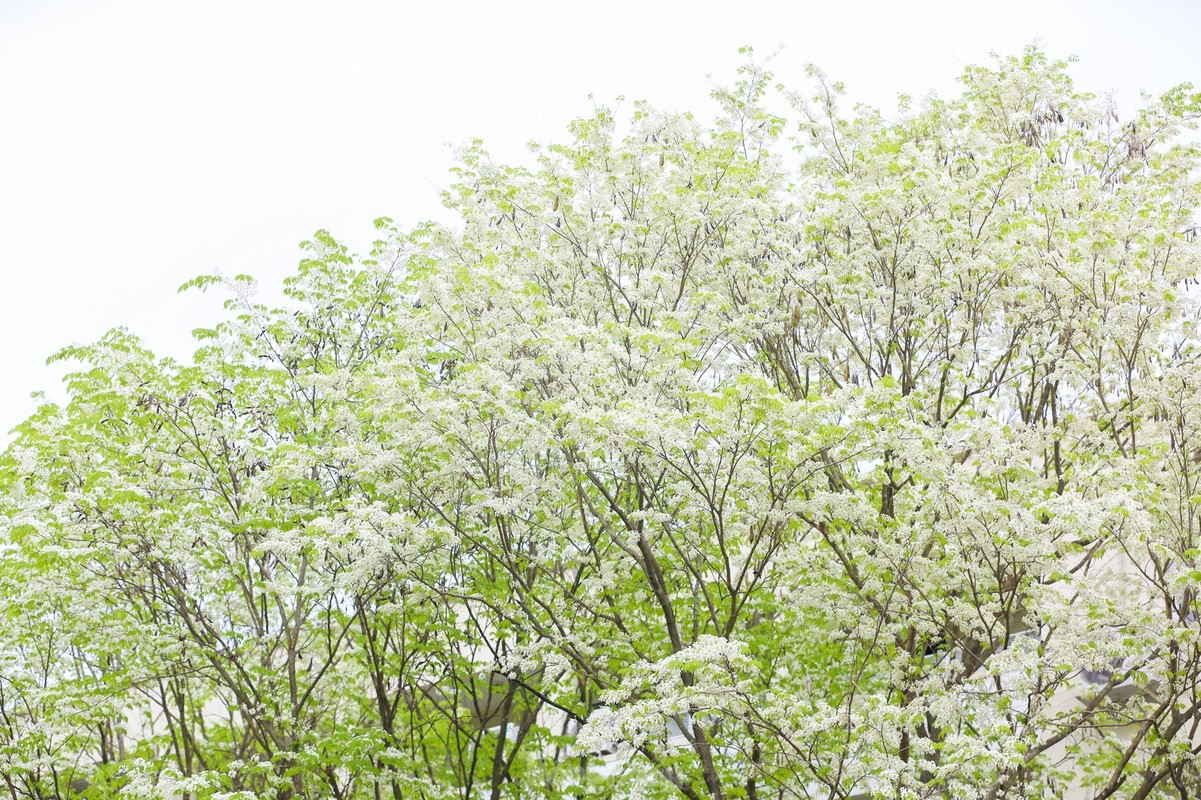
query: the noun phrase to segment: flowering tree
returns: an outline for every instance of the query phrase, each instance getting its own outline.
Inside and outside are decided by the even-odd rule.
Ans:
[[[515,797],[862,798],[1190,797],[1201,786],[1198,624],[1201,383],[1194,294],[1199,252],[1188,227],[1201,200],[1196,147],[1179,136],[1201,112],[1201,96],[1177,88],[1128,119],[1072,86],[1064,65],[1033,51],[965,72],[962,97],[907,105],[898,120],[838,110],[839,86],[813,72],[814,98],[775,89],[762,67],[746,66],[711,126],[637,104],[627,121],[604,109],[572,126],[570,143],[539,150],[536,170],[495,165],[478,143],[466,148],[445,201],[461,224],[403,231],[380,219],[381,240],[363,260],[320,232],[287,289],[293,307],[274,311],[254,302],[249,279],[192,281],[231,289],[230,319],[204,332],[193,365],[158,360],[124,330],[61,355],[80,362],[66,407],[46,406],[22,426],[3,460],[4,570],[0,572],[0,773],[11,797],[103,796],[489,798]]]

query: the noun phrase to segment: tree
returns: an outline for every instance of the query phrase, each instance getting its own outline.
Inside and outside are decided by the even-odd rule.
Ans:
[[[711,126],[639,103],[625,122],[606,108],[572,125],[570,143],[539,149],[536,169],[495,165],[478,142],[466,148],[445,202],[461,224],[401,230],[384,218],[371,256],[360,259],[322,231],[287,288],[291,309],[256,304],[249,279],[191,281],[231,288],[230,319],[204,332],[193,365],[158,360],[125,330],[60,355],[80,362],[65,407],[46,406],[22,426],[3,463],[5,565],[0,653],[0,772],[12,797],[94,796],[301,797],[1062,797],[1188,797],[1200,788],[1201,708],[1196,614],[1201,382],[1196,325],[1198,147],[1181,137],[1201,112],[1201,97],[1180,86],[1123,121],[1110,106],[1072,88],[1066,65],[1033,51],[965,72],[962,97],[906,104],[896,121],[869,109],[839,112],[840,87],[813,71],[813,99],[775,88],[762,66],[745,66]]]

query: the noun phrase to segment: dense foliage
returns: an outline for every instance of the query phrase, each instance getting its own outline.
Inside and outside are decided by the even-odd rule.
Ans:
[[[1189,227],[1201,199],[1197,148],[1180,135],[1201,112],[1201,95],[1175,89],[1128,118],[1071,85],[1065,66],[1034,51],[966,72],[960,98],[907,103],[897,119],[837,108],[840,87],[814,71],[812,98],[775,88],[763,68],[746,66],[711,125],[637,104],[627,120],[602,107],[527,169],[494,164],[479,144],[466,148],[445,202],[460,224],[399,230],[387,220],[368,259],[318,233],[277,311],[256,303],[249,278],[194,280],[231,289],[228,320],[204,332],[192,365],[157,359],[123,329],[60,356],[79,362],[65,406],[47,405],[21,426],[0,467],[0,778],[9,797],[542,798],[853,798],[1189,797],[1201,787],[1197,594],[1201,586],[1201,352],[1192,282],[1201,261]]]

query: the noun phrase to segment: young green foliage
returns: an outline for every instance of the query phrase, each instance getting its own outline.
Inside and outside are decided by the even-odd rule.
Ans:
[[[115,796],[410,798],[879,798],[1180,797],[1198,784],[1201,719],[1197,630],[1201,417],[1196,298],[1199,149],[1182,136],[1201,112],[1201,96],[1181,86],[1127,119],[1071,85],[1066,65],[1033,51],[964,73],[962,96],[908,106],[894,122],[869,109],[839,111],[841,88],[814,70],[812,99],[783,89],[753,63],[715,97],[722,111],[710,126],[638,103],[628,121],[603,108],[525,168],[494,164],[478,141],[466,148],[444,201],[460,223],[402,231],[383,218],[373,253],[362,259],[321,231],[286,288],[291,308],[257,305],[251,279],[198,278],[183,288],[228,287],[230,318],[204,332],[193,365],[158,360],[124,330],[60,355],[79,363],[65,407],[46,406],[21,426],[1,465],[4,568],[0,572],[0,773],[10,797]]]

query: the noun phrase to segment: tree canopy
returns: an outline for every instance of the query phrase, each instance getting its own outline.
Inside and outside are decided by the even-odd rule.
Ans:
[[[1196,604],[1201,583],[1201,342],[1197,334],[1199,146],[1186,135],[1201,112],[1201,95],[1182,85],[1123,119],[1110,103],[1073,88],[1066,65],[1033,50],[964,72],[960,97],[903,102],[897,117],[839,106],[842,88],[815,70],[800,93],[778,86],[763,66],[748,62],[709,123],[637,103],[626,116],[604,107],[571,125],[566,143],[538,148],[531,168],[494,163],[478,141],[465,148],[444,201],[458,223],[403,229],[382,218],[371,255],[359,258],[324,231],[314,236],[278,310],[256,301],[251,278],[200,277],[184,288],[226,287],[228,318],[201,332],[192,364],[157,358],[125,329],[58,355],[79,365],[64,405],[47,404],[20,427],[0,466],[0,778],[9,797],[382,798],[866,798],[1191,797],[1201,789],[1201,661]]]

